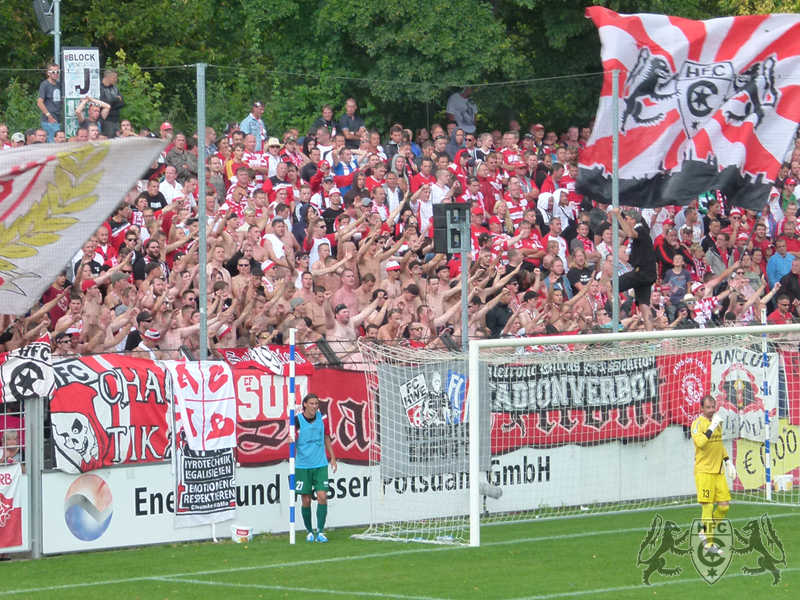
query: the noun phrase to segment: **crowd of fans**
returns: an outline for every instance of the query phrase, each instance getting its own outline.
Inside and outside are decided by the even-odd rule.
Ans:
[[[576,192],[577,161],[591,134],[589,125],[551,132],[538,123],[523,127],[513,120],[506,131],[479,132],[469,87],[449,98],[446,122],[413,131],[398,123],[385,132],[367,129],[354,99],[348,99],[338,119],[332,106],[324,106],[311,129],[268,132],[262,120],[263,104],[257,101],[243,121],[197,134],[175,131],[169,122],[161,123],[157,135],[167,143],[162,155],[43,296],[40,307],[27,318],[10,322],[1,340],[8,351],[50,330],[57,354],[126,351],[156,357],[174,356],[179,347],[199,348],[199,271],[206,269],[209,347],[215,349],[285,342],[290,327],[315,360],[326,360],[317,343],[324,339],[340,359],[351,354],[359,337],[417,348],[445,348],[461,336],[460,257],[433,252],[433,204],[467,203],[471,213],[472,247],[468,286],[470,339],[611,330],[613,265],[612,210]],[[772,196],[760,215],[728,206],[722,194],[709,192],[687,206],[629,211],[630,228],[620,214],[619,276],[641,268],[655,273],[648,305],[625,289],[620,296],[620,329],[702,327],[722,324],[760,322],[763,309],[773,323],[786,323],[800,313],[800,259],[795,189],[800,173],[800,149],[791,149]],[[104,73],[104,100],[87,99],[79,105],[81,128],[74,141],[155,134],[120,117],[122,96],[113,97],[115,74]],[[52,120],[61,121],[46,97],[42,101],[43,129],[8,136],[8,128],[0,123],[0,148],[65,139]],[[631,243],[632,226],[648,233],[653,252]],[[199,227],[207,230],[207,264],[198,264]],[[207,189],[198,190],[198,171],[205,168]],[[198,204],[204,203],[208,222],[198,222]]]

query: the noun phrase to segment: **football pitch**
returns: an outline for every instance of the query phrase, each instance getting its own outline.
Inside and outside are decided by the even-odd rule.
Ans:
[[[700,515],[698,507],[539,521],[482,528],[482,547],[476,548],[352,540],[349,536],[362,530],[329,530],[329,544],[309,543],[299,536],[295,547],[288,545],[288,536],[261,535],[246,544],[199,542],[48,557],[38,561],[17,560],[1,565],[0,598],[115,599],[222,599],[290,598],[295,599],[380,598],[410,600],[544,600],[575,597],[584,598],[734,598],[796,597],[800,588],[800,508],[734,505],[729,515],[738,529],[750,519],[768,512],[785,550],[786,560],[779,586],[772,586],[772,575],[746,576],[741,571],[742,565],[757,566],[758,553],[734,557],[726,573],[712,587],[701,579],[688,556],[665,555],[667,568],[682,567],[681,574],[671,577],[653,574],[650,588],[642,584],[642,567],[637,567],[637,555],[656,512],[683,527]]]

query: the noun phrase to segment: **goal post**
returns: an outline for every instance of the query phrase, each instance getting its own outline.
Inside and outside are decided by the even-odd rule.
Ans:
[[[692,466],[694,453],[689,430],[703,395],[713,394],[725,419],[724,440],[740,475],[732,488],[735,502],[766,502],[767,465],[762,458],[765,444],[771,439],[776,456],[783,430],[800,431],[799,325],[606,334],[571,335],[472,341],[468,353],[451,353],[367,343],[360,348],[371,368],[367,375],[375,440],[370,460],[378,492],[371,499],[370,528],[357,538],[480,545],[481,526],[559,517],[679,506],[696,503]],[[774,503],[797,504],[797,492],[788,485],[773,497]],[[798,470],[777,462],[775,483],[800,475]],[[468,453],[459,451],[465,437]],[[764,353],[765,334],[769,352]]]

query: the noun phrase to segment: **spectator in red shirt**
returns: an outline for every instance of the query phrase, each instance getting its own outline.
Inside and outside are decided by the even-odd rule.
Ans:
[[[788,296],[782,294],[777,297],[776,302],[777,307],[768,317],[768,323],[771,324],[784,325],[792,322],[793,318],[790,309],[792,303]],[[799,301],[795,301],[796,304]]]

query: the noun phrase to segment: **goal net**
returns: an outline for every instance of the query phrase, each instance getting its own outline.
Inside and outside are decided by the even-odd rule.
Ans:
[[[370,527],[360,538],[478,545],[481,525],[521,522],[536,519],[691,505],[696,502],[690,425],[700,414],[700,401],[706,393],[715,397],[723,422],[723,441],[739,475],[730,483],[735,502],[798,503],[800,406],[800,332],[754,336],[752,328],[687,333],[675,332],[671,338],[657,339],[658,334],[604,335],[471,342],[469,355],[366,343],[360,349],[369,366],[368,385],[375,438],[370,458],[378,484],[371,498]]]

